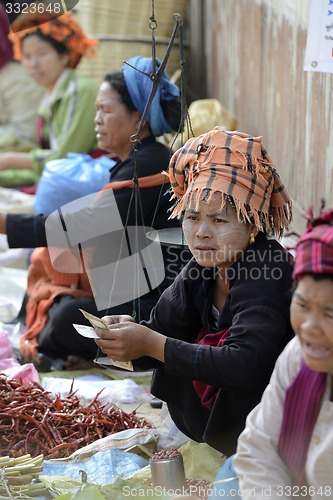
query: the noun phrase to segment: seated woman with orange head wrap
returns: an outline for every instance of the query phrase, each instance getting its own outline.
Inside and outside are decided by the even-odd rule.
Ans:
[[[292,335],[289,320],[289,293],[292,268],[288,254],[272,236],[280,237],[291,218],[291,201],[262,143],[261,137],[253,137],[240,132],[227,132],[217,127],[206,134],[190,140],[172,156],[169,171],[170,179],[176,203],[171,216],[183,218],[183,231],[193,257],[173,283],[162,295],[148,320],[136,325],[129,316],[107,317],[109,328],[98,330],[100,337],[96,342],[108,357],[117,360],[134,360],[134,364],[141,368],[156,367],[151,392],[167,403],[172,419],[181,431],[196,441],[204,441],[226,454],[234,453],[238,435],[243,428],[247,414],[259,401],[278,356]]]
[[[40,148],[32,150],[28,153],[5,152],[0,154],[0,186],[16,186],[33,184],[37,182],[46,162],[53,159],[64,158],[68,152],[88,153],[95,149],[96,143],[93,121],[95,110],[95,101],[98,89],[98,84],[91,80],[76,74],[75,69],[82,58],[93,54],[97,41],[87,38],[69,13],[40,25],[40,16],[36,15],[36,26],[32,26],[34,20],[30,13],[26,20],[23,14],[16,19],[16,32],[9,35],[14,47],[14,55],[17,60],[21,61],[27,72],[46,92],[38,111],[37,135]]]

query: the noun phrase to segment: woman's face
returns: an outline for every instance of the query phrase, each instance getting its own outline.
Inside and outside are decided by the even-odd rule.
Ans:
[[[184,214],[183,228],[184,234],[191,252],[200,266],[207,267],[217,267],[224,268],[228,267],[241,256],[248,246],[251,229],[251,225],[238,221],[236,211],[229,203],[220,212],[220,195],[215,192],[209,204],[200,201],[197,210],[194,196],[192,207],[190,205]]]
[[[23,58],[22,62],[29,75],[40,85],[51,91],[58,79],[66,68],[68,61],[68,54],[59,54],[50,43],[39,38],[38,35],[30,35],[22,40],[22,52]]]
[[[103,82],[99,90],[96,101],[95,129],[99,147],[113,154],[122,160],[126,159],[132,150],[132,144],[129,138],[136,132],[141,116],[138,111],[130,112],[126,106],[122,103],[121,98],[117,91],[112,88],[108,82]]]
[[[314,370],[324,372],[333,373],[333,281],[328,279],[316,281],[309,275],[301,279],[298,284],[293,296],[291,306],[291,323],[295,333],[298,335],[303,351],[304,360],[308,367]]]

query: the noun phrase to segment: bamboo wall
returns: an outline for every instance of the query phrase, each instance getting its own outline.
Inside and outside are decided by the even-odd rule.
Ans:
[[[154,9],[154,14],[156,22],[154,33],[156,44],[156,56],[162,60],[167,49],[170,38],[176,23],[173,14],[177,12],[181,15],[184,25],[186,24],[188,7],[190,0],[138,0],[80,0],[76,9],[76,16],[80,24],[86,33],[98,39],[97,58],[90,60],[84,60],[79,67],[79,71],[82,75],[89,76],[100,82],[104,79],[105,74],[110,71],[119,70],[123,64],[123,61],[138,55],[152,57],[152,31],[150,27],[150,19]],[[180,67],[179,29],[166,67],[171,77]]]
[[[333,75],[303,71],[309,8],[310,0],[191,0],[190,29],[192,54],[188,64],[191,74],[191,90],[198,97],[216,97],[238,118],[238,128],[254,135],[263,135],[264,143],[278,169],[294,201],[294,222],[292,229],[299,231],[304,230],[304,220],[301,214],[311,205],[319,206],[323,197],[327,205],[333,207],[333,129],[332,125],[333,111]]]

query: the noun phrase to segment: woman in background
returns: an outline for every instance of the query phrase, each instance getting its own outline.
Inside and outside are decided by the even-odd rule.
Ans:
[[[79,75],[75,71],[82,58],[93,55],[96,41],[86,37],[71,15],[68,13],[49,22],[38,24],[41,18],[36,14],[36,26],[30,27],[33,22],[30,13],[26,20],[23,14],[15,22],[17,32],[9,34],[14,46],[14,55],[17,60],[21,61],[27,72],[46,92],[38,111],[38,123],[37,132],[39,148],[33,149],[28,153],[7,152],[0,154],[0,173],[7,185],[33,184],[37,182],[47,161],[66,157],[68,152],[89,153],[96,148],[96,138],[94,132],[93,119],[95,111],[95,103],[98,87],[95,82]]]
[[[179,129],[181,125],[181,112],[178,87],[170,82],[168,75],[164,73],[146,119],[137,136],[138,141],[134,150],[132,138],[137,132],[152,86],[152,80],[148,77],[152,72],[152,59],[138,56],[129,60],[120,71],[108,74],[100,87],[96,101],[95,125],[99,147],[115,154],[120,160],[111,170],[110,183],[105,187],[113,190],[122,225],[151,227],[157,229],[180,227],[178,220],[169,220],[168,210],[171,206],[168,194],[169,186],[162,172],[168,168],[170,153],[168,148],[156,140],[159,135]],[[82,315],[79,308],[100,316],[104,312],[97,309],[87,274],[57,273],[52,267],[47,248],[39,248],[32,254],[28,277],[27,299],[22,311],[28,330],[22,339],[21,350],[26,359],[46,357],[65,361],[65,367],[71,369],[91,367],[97,351],[95,341],[78,335],[72,323],[89,324]],[[148,291],[136,301],[131,300],[111,308],[110,312],[117,314],[132,314],[134,305],[139,319],[148,319],[151,311],[163,290],[170,285],[188,259],[188,254],[175,246],[163,246],[165,278],[159,287]],[[6,232],[10,248],[47,246],[45,231],[45,216],[26,216],[10,214],[0,216],[0,232]],[[119,256],[116,230],[98,238],[94,261],[105,264],[116,261]],[[82,222],[83,227],[79,227],[76,215],[66,217],[66,224],[71,224],[83,235],[86,230],[89,234],[100,224],[93,211]],[[138,179],[139,193],[133,189],[136,175]],[[105,287],[109,293],[113,283],[106,280]],[[137,207],[133,200],[134,194],[140,201]],[[111,219],[112,213],[106,218],[105,227]],[[134,275],[127,287],[132,288]],[[103,205],[104,195],[98,198]],[[157,69],[161,65],[157,59]]]
[[[297,243],[295,265],[293,275],[296,285],[291,304],[291,323],[296,336],[287,346],[277,361],[272,377],[259,405],[248,416],[244,432],[240,435],[236,454],[227,461],[216,477],[214,494],[210,498],[237,498],[262,500],[269,497],[286,499],[299,497],[310,499],[332,498],[333,488],[332,472],[333,450],[333,267],[333,208],[308,222],[307,230]]]
[[[271,492],[272,497],[290,498],[289,491],[296,495],[307,496],[314,499],[319,499],[332,497],[333,487],[332,472],[333,450],[333,271],[333,208],[310,222],[306,232],[297,244],[295,266],[293,275],[297,285],[291,304],[291,322],[297,337],[289,344],[279,359],[270,383],[260,404],[249,417],[246,428],[240,439],[235,460],[235,469],[240,478],[240,490],[244,499],[250,498],[247,492],[252,488],[258,492],[257,498],[262,498],[267,489]]]
[[[10,30],[10,25],[3,5],[0,3],[0,151],[4,152],[13,151],[22,152],[30,150],[37,147],[37,110],[43,94],[43,90],[38,86],[26,72],[22,65],[13,59],[13,46],[8,37]],[[0,184],[5,186],[5,179],[3,178]]]

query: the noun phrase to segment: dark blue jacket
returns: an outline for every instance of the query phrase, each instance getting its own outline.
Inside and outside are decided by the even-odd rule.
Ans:
[[[277,241],[267,239],[261,234],[256,239],[255,244],[249,247],[244,256],[232,265],[228,272],[230,285],[229,293],[219,316],[217,325],[212,316],[212,270],[201,267],[192,259],[171,286],[164,292],[151,314],[150,321],[141,322],[150,328],[167,336],[164,364],[151,361],[147,358],[138,361],[141,366],[156,365],[151,391],[156,396],[167,402],[170,413],[178,428],[195,441],[207,443],[227,455],[235,452],[238,435],[243,430],[247,414],[258,403],[271,375],[276,359],[293,335],[289,320],[289,307],[291,295],[291,280],[292,266],[289,255]],[[195,343],[202,327],[208,332],[216,332],[229,327],[232,334],[224,342],[223,347],[199,346]],[[199,380],[218,388],[218,394],[211,411],[202,406],[199,398],[193,387],[193,380]]]

